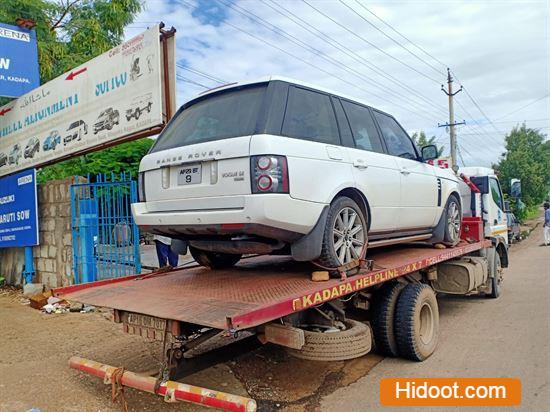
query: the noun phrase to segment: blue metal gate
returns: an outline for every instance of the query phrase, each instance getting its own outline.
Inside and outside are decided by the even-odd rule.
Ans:
[[[106,175],[97,175],[94,183],[90,183],[90,175],[87,183],[73,184],[70,189],[71,197],[71,215],[73,242],[73,267],[75,283],[81,283],[136,274],[141,272],[139,241],[139,231],[133,219],[131,212],[131,203],[137,202],[137,183],[127,174],[123,173],[118,176],[114,174]]]

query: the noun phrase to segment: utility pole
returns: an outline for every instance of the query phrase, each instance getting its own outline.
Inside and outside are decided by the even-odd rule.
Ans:
[[[450,127],[450,137],[451,159],[452,170],[456,173],[458,171],[457,152],[457,142],[456,131],[455,127],[458,125],[465,124],[465,121],[458,123],[455,122],[454,110],[454,96],[463,90],[462,85],[457,91],[453,92],[453,79],[449,68],[447,68],[447,83],[448,87],[446,91],[443,84],[440,89],[448,96],[449,116],[449,122],[444,124],[439,124],[438,122],[438,127]]]

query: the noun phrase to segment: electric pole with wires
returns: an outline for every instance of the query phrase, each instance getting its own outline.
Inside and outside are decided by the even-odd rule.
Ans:
[[[448,96],[449,116],[449,122],[444,124],[439,124],[438,122],[438,127],[450,127],[450,137],[451,159],[451,163],[452,169],[455,173],[458,171],[457,150],[457,145],[456,126],[459,125],[465,124],[465,121],[459,122],[455,122],[454,113],[454,96],[464,89],[462,86],[457,91],[453,92],[453,80],[450,69],[447,67],[447,74],[448,72],[447,81],[447,90],[445,90],[444,85],[441,85],[441,90]]]

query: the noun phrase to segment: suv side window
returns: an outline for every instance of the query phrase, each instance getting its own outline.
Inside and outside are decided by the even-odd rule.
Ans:
[[[402,157],[407,159],[416,160],[418,156],[412,141],[395,119],[385,114],[375,111],[375,117],[378,123],[390,154],[395,156]]]
[[[285,136],[324,143],[339,145],[341,144],[334,112],[329,96],[324,94],[311,91],[293,86],[290,86],[285,114],[282,127],[282,135]]]
[[[489,181],[490,188],[492,197],[494,201],[501,210],[504,210],[503,204],[503,200],[502,195],[499,184],[497,180],[493,178],[490,178]]]
[[[374,121],[368,108],[346,101],[342,101],[343,106],[348,118],[352,131],[356,148],[364,150],[382,153],[384,152],[382,146]]]

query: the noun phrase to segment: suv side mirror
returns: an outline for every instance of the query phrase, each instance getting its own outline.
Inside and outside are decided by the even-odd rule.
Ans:
[[[438,150],[436,146],[434,145],[427,145],[421,148],[422,159],[425,161],[432,160],[439,158],[438,157]]]

